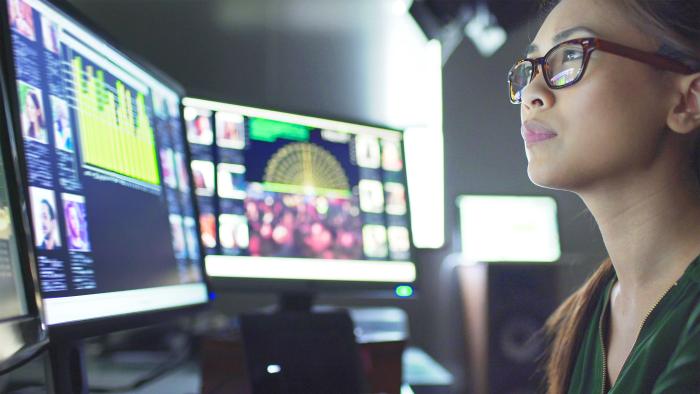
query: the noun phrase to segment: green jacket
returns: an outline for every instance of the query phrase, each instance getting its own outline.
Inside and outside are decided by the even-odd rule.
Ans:
[[[603,343],[610,293],[617,277],[612,278],[599,298],[582,339],[570,381],[569,394],[592,394],[599,393],[622,394],[662,393],[667,394],[685,394],[700,393],[700,255],[689,266],[683,275],[653,310],[643,325],[636,342],[623,366],[618,378],[611,388],[606,381],[604,387],[604,366]]]

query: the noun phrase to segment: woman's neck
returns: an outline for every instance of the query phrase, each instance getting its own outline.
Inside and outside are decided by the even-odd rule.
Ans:
[[[694,176],[687,173],[669,177],[670,172],[650,170],[648,173],[636,176],[625,182],[619,182],[584,193],[579,193],[596,219],[621,287],[630,296],[666,288],[681,276],[691,261],[700,254],[700,186]]]

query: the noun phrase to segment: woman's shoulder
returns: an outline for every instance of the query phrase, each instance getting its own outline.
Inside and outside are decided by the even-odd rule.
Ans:
[[[653,393],[696,393],[700,392],[700,347],[700,269],[693,272],[688,272],[689,276],[688,291],[679,312],[685,310],[684,317],[679,323],[678,331],[675,337],[677,341],[665,367],[654,384]]]
[[[686,275],[691,283],[696,287],[700,287],[700,256],[698,256],[689,266],[687,270]]]
[[[676,284],[678,293],[674,301],[668,306],[671,312],[681,313],[687,317],[683,320],[689,325],[694,326],[700,325],[700,256],[698,256],[687,268],[683,275]]]
[[[685,328],[700,330],[700,256],[690,265],[687,273],[689,290],[688,295],[689,299],[687,301],[690,307],[689,309],[690,313],[688,317],[687,327]]]

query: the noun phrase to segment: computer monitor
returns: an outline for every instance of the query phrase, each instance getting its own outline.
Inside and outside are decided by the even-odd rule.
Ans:
[[[29,242],[23,227],[26,221],[21,218],[20,197],[16,192],[19,188],[12,156],[10,135],[7,131],[7,119],[5,115],[8,111],[5,84],[0,75],[0,278],[0,349],[0,375],[22,364],[43,347],[47,341],[47,331],[40,317],[40,309],[32,272],[28,262],[26,248]]]
[[[460,217],[460,229],[462,254],[465,261],[482,262],[540,262],[544,263],[557,261],[561,255],[557,215],[556,199],[546,196],[464,195],[457,198]]]
[[[416,279],[416,268],[413,259],[402,133],[396,130],[191,98],[184,98],[184,113],[192,157],[191,165],[199,208],[203,243],[206,249],[206,271],[213,280],[226,279],[237,289],[364,289],[391,290],[400,285],[412,285]]]
[[[204,305],[209,299],[203,268],[190,175],[184,163],[188,155],[180,104],[182,89],[156,71],[117,49],[90,28],[66,4],[41,0],[8,0],[3,2],[7,16],[3,21],[3,44],[9,59],[8,70],[12,120],[31,225],[33,257],[43,300],[45,321],[53,335],[84,336],[140,324],[162,314]]]

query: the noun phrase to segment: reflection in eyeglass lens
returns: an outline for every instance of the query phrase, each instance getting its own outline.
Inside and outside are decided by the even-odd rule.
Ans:
[[[564,70],[553,76],[550,80],[553,85],[557,86],[561,86],[566,84],[574,80],[579,72],[579,68],[570,68],[565,70]]]

